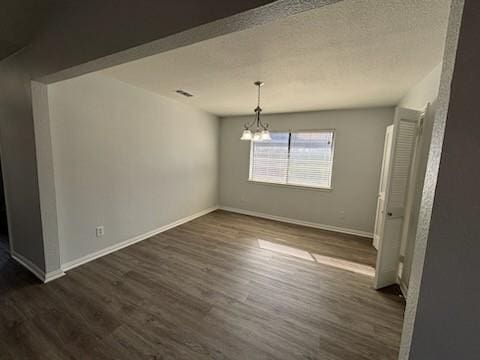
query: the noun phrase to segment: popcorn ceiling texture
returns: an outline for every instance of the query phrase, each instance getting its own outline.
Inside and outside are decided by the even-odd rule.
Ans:
[[[164,32],[161,36],[153,37],[150,42],[143,40],[129,47],[117,48],[109,54],[103,53],[103,57],[99,56],[94,60],[73,64],[62,70],[52,71],[38,75],[37,80],[47,83],[55,82],[103,69],[127,62],[143,58],[216,37],[264,24],[292,15],[338,2],[344,0],[256,0],[223,2],[221,6],[215,6],[215,0],[207,2],[190,2],[197,6],[190,9],[180,2],[168,2],[168,6],[162,13],[162,21],[154,18],[154,23],[162,24]],[[135,31],[129,31],[134,25],[126,28],[124,36],[128,38],[133,36],[137,37],[142,34],[135,23]],[[210,8],[223,9],[224,16],[217,16],[218,20],[209,13]],[[238,14],[226,17],[228,13],[233,14],[232,8],[236,9]],[[178,15],[178,9],[189,10],[184,13]],[[109,46],[118,45],[116,41],[110,41]],[[167,6],[167,2],[161,2],[161,7]],[[143,8],[137,2],[135,8]],[[126,11],[132,8],[127,5]],[[174,8],[174,12],[168,10]],[[189,19],[185,25],[185,19]],[[240,13],[241,9],[246,10]]]
[[[251,113],[256,100],[256,93],[252,83],[258,79],[267,83],[262,90],[262,101],[265,113],[279,113],[396,105],[403,96],[441,62],[446,32],[450,0],[419,1],[375,0],[349,0],[283,18],[269,23],[194,44],[105,70],[104,73],[118,79],[198,107],[219,116],[245,115]],[[179,88],[194,94],[194,98],[184,99],[172,91]]]

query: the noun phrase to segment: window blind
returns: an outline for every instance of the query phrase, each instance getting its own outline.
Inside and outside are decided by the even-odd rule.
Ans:
[[[264,182],[284,184],[286,180],[288,167],[288,153],[289,133],[271,133],[271,140],[258,142],[252,142],[250,164],[250,180]]]
[[[334,131],[315,131],[311,132],[271,133],[272,141],[251,142],[250,180],[264,182],[281,184],[323,188],[331,188],[334,145]]]

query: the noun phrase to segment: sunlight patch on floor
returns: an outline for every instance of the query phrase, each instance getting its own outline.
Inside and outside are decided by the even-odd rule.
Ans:
[[[311,261],[315,261],[312,255],[307,251],[296,248],[290,246],[279,244],[264,240],[258,239],[258,243],[260,248],[273,251],[284,254],[289,255]]]
[[[371,277],[375,277],[375,268],[370,266],[349,261],[332,257],[315,254],[313,256],[317,262],[321,264],[335,267],[341,269],[361,274]]]
[[[260,239],[257,239],[260,249],[268,250],[283,254],[292,256],[306,260],[348,271],[364,275],[371,277],[375,277],[375,268],[371,266],[366,265],[346,260],[328,256],[311,253],[307,251],[286,245],[276,243]]]

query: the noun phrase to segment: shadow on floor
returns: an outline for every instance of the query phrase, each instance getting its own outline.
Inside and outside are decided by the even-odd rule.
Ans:
[[[8,247],[8,243],[0,240],[0,299],[19,289],[30,286],[40,284],[40,281],[36,277],[10,257]]]

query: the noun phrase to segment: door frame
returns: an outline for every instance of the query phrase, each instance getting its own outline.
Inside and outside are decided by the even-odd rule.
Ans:
[[[389,160],[391,155],[392,145],[393,130],[394,124],[387,126],[385,134],[385,139],[381,171],[379,187],[377,195],[377,206],[373,236],[373,240],[372,242],[374,247],[378,250],[379,248],[380,237],[377,234],[377,227],[379,224],[378,220],[379,214],[379,200],[381,192],[382,186],[386,182],[386,177],[384,177],[386,169],[386,164],[387,152]],[[383,205],[385,205],[385,195],[384,193]],[[387,144],[388,139],[390,140],[390,144]]]

